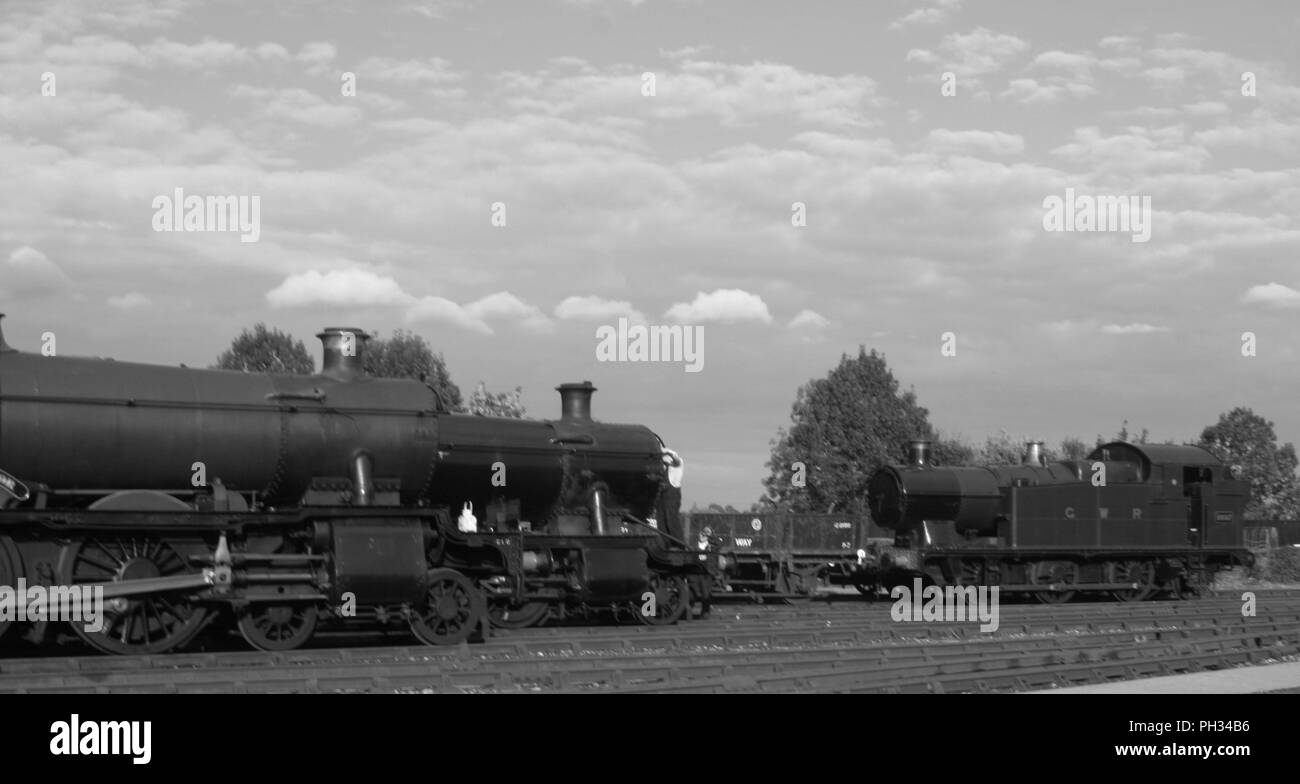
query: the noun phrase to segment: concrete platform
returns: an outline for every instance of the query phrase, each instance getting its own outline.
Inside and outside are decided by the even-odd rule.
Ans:
[[[1267,665],[1238,667],[1234,669],[1140,679],[1066,688],[1037,690],[1024,693],[1037,694],[1075,694],[1096,693],[1127,694],[1229,694],[1260,693],[1300,688],[1300,661]]]

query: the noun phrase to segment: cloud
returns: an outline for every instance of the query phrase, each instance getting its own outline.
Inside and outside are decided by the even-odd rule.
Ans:
[[[252,59],[249,50],[234,43],[206,38],[201,43],[185,44],[160,38],[142,48],[142,53],[150,64],[162,65],[184,69],[210,69],[248,62]]]
[[[487,296],[463,306],[442,297],[428,296],[422,298],[408,309],[406,316],[407,322],[436,321],[448,323],[487,335],[495,333],[488,323],[488,319],[511,321],[538,331],[547,331],[553,326],[550,320],[536,307],[525,302],[509,292],[502,291]]]
[[[970,130],[960,131],[953,131],[945,129],[937,129],[929,133],[928,140],[931,147],[939,152],[976,153],[986,153],[994,155],[1018,155],[1024,151],[1024,140],[1022,136],[993,131]]]
[[[266,299],[271,306],[276,308],[320,305],[340,307],[355,307],[410,304],[411,299],[392,278],[383,276],[361,269],[353,268],[323,272],[314,270],[289,276],[277,287],[266,294]]]
[[[899,29],[911,25],[927,26],[940,24],[951,18],[954,12],[960,10],[963,0],[939,0],[938,7],[930,7],[918,8],[890,23],[889,29]]]
[[[1275,308],[1293,308],[1300,307],[1300,291],[1281,284],[1271,282],[1264,285],[1257,285],[1250,288],[1242,297],[1242,302],[1250,304],[1256,303]]]
[[[1126,325],[1110,324],[1101,327],[1101,332],[1108,334],[1124,335],[1131,334],[1146,334],[1164,332],[1170,331],[1168,327],[1155,326],[1145,323],[1131,323]]]
[[[1064,77],[1052,76],[1041,82],[1032,78],[1018,78],[1010,81],[1007,88],[998,97],[1024,104],[1052,104],[1060,102],[1067,98],[1082,98],[1097,93],[1096,89],[1085,83],[1069,80]]]
[[[124,295],[108,297],[106,301],[110,305],[115,308],[122,310],[129,310],[150,305],[152,304],[152,300],[144,294],[137,292],[131,292]]]
[[[457,303],[441,297],[428,296],[421,299],[406,312],[405,318],[408,323],[414,322],[433,321],[442,322],[487,335],[493,334],[493,330],[485,321],[472,315],[464,308]]]
[[[337,53],[336,47],[328,42],[308,42],[302,46],[295,59],[307,66],[307,73],[314,75],[318,75],[324,72],[329,64],[333,61]]]
[[[403,84],[442,84],[457,81],[464,75],[452,70],[449,61],[436,57],[421,60],[411,59],[403,60],[387,57],[373,57],[365,60],[355,69],[359,79],[382,81]]]
[[[500,319],[516,321],[526,327],[534,329],[546,329],[552,326],[550,319],[538,308],[525,302],[509,292],[502,291],[487,296],[465,306],[466,312],[478,319]]]
[[[739,289],[718,289],[710,293],[699,292],[691,303],[676,303],[666,311],[665,316],[670,319],[681,323],[759,321],[771,324],[772,318],[767,306],[759,296]]]
[[[11,252],[6,262],[0,266],[0,295],[11,297],[37,297],[63,291],[71,285],[71,281],[58,265],[48,259],[44,253],[30,246],[22,246]]]
[[[608,300],[595,296],[570,296],[558,304],[554,310],[556,318],[563,320],[611,321],[625,316],[631,323],[645,323],[645,316],[627,301]]]
[[[797,315],[790,320],[788,327],[792,329],[805,328],[816,329],[820,330],[826,328],[830,324],[829,320],[818,313],[810,309],[805,309],[800,311]]]
[[[965,34],[954,33],[945,36],[937,48],[937,52],[923,49],[911,49],[905,59],[927,65],[938,65],[940,70],[953,72],[960,77],[972,78],[997,72],[1021,55],[1029,46],[1028,42],[1010,34],[999,34],[983,27],[979,27]]]

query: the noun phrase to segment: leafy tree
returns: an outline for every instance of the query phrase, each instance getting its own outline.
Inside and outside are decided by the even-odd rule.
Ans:
[[[231,347],[221,354],[212,368],[260,373],[279,373],[311,375],[315,369],[314,361],[303,342],[277,329],[268,329],[264,323],[257,323],[252,330],[245,329],[232,342]]]
[[[1235,477],[1250,482],[1251,498],[1245,512],[1246,517],[1257,519],[1292,519],[1300,514],[1300,482],[1296,475],[1298,461],[1295,448],[1290,442],[1278,447],[1273,423],[1256,414],[1249,408],[1238,407],[1220,416],[1218,423],[1205,428],[1200,436],[1199,445],[1208,449],[1229,465]]]
[[[453,411],[462,410],[461,391],[452,381],[444,360],[441,354],[434,354],[427,341],[421,336],[406,330],[395,330],[389,339],[373,338],[365,344],[363,362],[365,372],[378,378],[408,378],[428,381],[438,392],[449,409]]]
[[[1077,461],[1084,460],[1092,451],[1082,439],[1071,436],[1063,439],[1059,447],[1060,459],[1068,461]]]
[[[974,464],[975,456],[975,449],[958,437],[949,437],[942,433],[936,433],[931,446],[931,462],[937,466],[968,466]]]
[[[767,507],[783,511],[856,513],[865,511],[868,481],[878,467],[897,462],[905,443],[916,436],[935,440],[926,409],[920,406],[913,391],[902,392],[883,355],[861,349],[855,358],[843,355],[839,364],[826,378],[813,380],[799,388],[791,413],[791,426],[780,430],[772,445],[764,502]],[[798,484],[795,463],[803,464],[803,482]]]
[[[1027,442],[1032,439],[1013,436],[1005,430],[1001,430],[998,435],[987,437],[985,443],[976,453],[974,463],[985,466],[1018,464],[1023,461]],[[1053,462],[1060,459],[1058,453],[1044,444],[1041,451],[1045,462]]]
[[[471,396],[467,405],[468,412],[475,415],[516,418],[524,418],[525,409],[521,401],[522,387],[516,387],[513,392],[489,393],[486,388],[484,383],[480,382]]]
[[[1096,446],[1101,446],[1112,441],[1121,441],[1131,443],[1147,443],[1149,438],[1149,431],[1145,426],[1135,438],[1129,431],[1127,425],[1127,420],[1123,420],[1121,428],[1117,433],[1115,437],[1111,439],[1107,439],[1098,434],[1096,438]],[[1173,443],[1171,440],[1165,443]]]

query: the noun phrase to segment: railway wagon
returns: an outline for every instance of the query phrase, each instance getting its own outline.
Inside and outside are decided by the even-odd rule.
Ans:
[[[656,518],[671,518],[668,469],[681,461],[649,427],[593,421],[590,382],[560,384],[561,416],[545,421],[481,417],[450,412],[433,387],[423,381],[373,378],[363,373],[366,333],[356,328],[325,328],[323,370],[310,376],[231,372],[27,353],[8,346],[0,332],[0,594],[25,585],[30,595],[61,596],[58,609],[74,611],[72,596],[101,596],[100,623],[70,623],[73,632],[91,646],[110,653],[158,653],[183,646],[212,623],[232,621],[252,647],[269,650],[293,649],[311,639],[319,621],[406,626],[429,644],[456,644],[487,628],[538,624],[555,615],[608,615],[650,623],[672,623],[686,616],[691,601],[705,603],[712,580],[708,554],[675,544],[657,528]],[[20,626],[26,639],[42,643],[58,638],[47,614],[14,613],[0,613],[0,637]]]
[[[883,587],[919,579],[939,585],[997,585],[1005,592],[1028,593],[1047,603],[1068,601],[1080,593],[1105,593],[1125,602],[1167,593],[1188,598],[1209,585],[1217,571],[1252,561],[1243,539],[1243,512],[1250,491],[1219,458],[1202,447],[1114,442],[1099,446],[1084,460],[1047,463],[1041,458],[1041,442],[1029,442],[1021,465],[982,467],[936,467],[929,461],[929,441],[915,441],[909,446],[907,464],[883,467],[870,479],[868,497],[872,518],[895,535],[894,547],[875,564]]]
[[[869,561],[869,551],[874,551],[879,544],[892,542],[893,534],[874,525],[866,514],[735,513],[693,512],[685,516],[686,541],[698,543],[713,537],[727,563],[724,590],[772,593],[795,596],[809,595],[820,585],[853,585],[867,592],[873,575],[865,567]]]

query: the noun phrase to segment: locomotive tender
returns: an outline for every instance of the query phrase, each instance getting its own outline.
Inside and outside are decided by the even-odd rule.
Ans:
[[[1233,477],[1229,468],[1203,447],[1112,442],[1098,447],[1085,460],[1044,463],[1039,442],[1031,442],[1021,465],[988,467],[936,467],[929,462],[929,442],[915,441],[909,447],[908,464],[883,467],[872,476],[867,495],[873,521],[895,533],[894,546],[878,552],[877,575],[883,587],[910,583],[916,576],[939,585],[999,585],[1003,593],[1024,592],[1048,603],[1066,602],[1081,592],[1107,592],[1122,601],[1139,601],[1165,591],[1186,598],[1209,586],[1218,570],[1252,562],[1243,542],[1243,511],[1249,496],[1248,484]]]
[[[23,353],[0,344],[0,585],[82,586],[104,591],[105,617],[99,632],[71,623],[75,634],[103,652],[156,653],[183,646],[218,617],[232,615],[246,641],[262,650],[288,650],[308,641],[322,618],[377,624],[404,622],[426,644],[457,644],[486,626],[515,627],[540,623],[555,615],[610,613],[658,625],[688,617],[692,601],[707,606],[714,557],[659,531],[659,519],[671,525],[678,511],[666,502],[670,467],[681,461],[648,427],[593,422],[590,383],[560,385],[562,416],[551,422],[452,414],[432,386],[421,381],[371,378],[362,373],[366,334],[354,328],[325,328],[323,370],[312,376],[241,373]],[[45,623],[27,629],[38,641],[53,636]],[[14,624],[0,619],[0,637]]]

